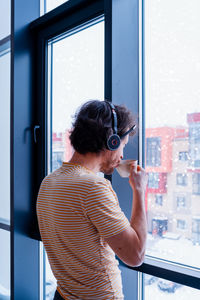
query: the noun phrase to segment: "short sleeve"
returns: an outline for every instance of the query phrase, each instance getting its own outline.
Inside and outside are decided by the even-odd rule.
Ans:
[[[127,228],[130,224],[124,213],[122,211],[119,205],[117,197],[111,186],[111,184],[105,181],[100,181],[94,183],[91,187],[88,194],[85,204],[85,208],[87,216],[96,228],[102,237],[107,238],[115,235],[121,232]]]

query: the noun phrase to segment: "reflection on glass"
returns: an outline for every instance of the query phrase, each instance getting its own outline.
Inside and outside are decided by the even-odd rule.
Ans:
[[[10,35],[11,31],[11,12],[11,5],[10,0],[1,0],[0,3],[0,40],[1,40],[9,35]]]
[[[10,219],[10,53],[0,56],[0,90],[1,98],[0,121],[0,137],[1,145],[0,149],[1,165],[1,172],[4,176],[1,176],[0,191],[0,222],[8,224]]]
[[[49,42],[49,55],[50,59],[49,70],[49,120],[49,173],[60,167],[63,161],[69,161],[73,152],[69,139],[69,133],[72,126],[73,116],[79,106],[89,99],[104,99],[104,22],[97,21],[90,26],[87,26],[61,39]],[[46,299],[51,299],[53,293],[56,285],[53,275],[47,261],[46,268]]]
[[[199,17],[200,1],[194,0],[189,1],[183,0],[180,7],[180,1],[166,1],[154,0],[145,2],[145,90],[146,156],[146,170],[149,175],[146,197],[146,203],[148,219],[148,232],[147,255],[160,258],[195,267],[200,268],[200,175],[200,90],[199,86],[200,70],[200,21]]]
[[[5,300],[9,300],[10,298],[10,233],[7,231],[0,229],[0,241],[1,241],[0,258],[0,299]]]
[[[177,283],[160,278],[151,275],[145,274],[143,274],[143,300],[190,300],[188,299],[196,300],[200,299],[200,291]]]

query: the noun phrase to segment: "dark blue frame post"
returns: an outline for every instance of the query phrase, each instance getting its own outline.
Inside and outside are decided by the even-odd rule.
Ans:
[[[39,17],[40,11],[40,0],[20,0],[16,1],[12,0],[12,16],[11,53],[11,146],[11,240],[11,299],[39,299],[39,242],[30,238],[31,222],[35,198],[33,196],[34,184],[33,180],[34,174],[34,141],[33,137],[34,111],[33,66],[33,41],[30,34],[29,27],[30,22]]]
[[[126,0],[120,1],[112,0],[112,16],[108,18],[112,19],[110,27],[111,33],[110,46],[107,45],[108,49],[111,49],[112,54],[110,59],[111,61],[111,65],[110,69],[112,84],[111,88],[112,102],[115,104],[125,104],[128,108],[132,110],[137,117],[139,113],[139,0]],[[129,219],[132,205],[132,193],[128,183],[129,180],[120,178],[115,172],[112,179],[114,189],[118,196],[121,207]],[[134,300],[138,299],[138,274],[136,271],[128,269],[125,265],[121,264],[120,266],[122,273],[123,289],[126,300]],[[137,134],[127,147],[124,158],[131,158],[138,159],[139,138]]]

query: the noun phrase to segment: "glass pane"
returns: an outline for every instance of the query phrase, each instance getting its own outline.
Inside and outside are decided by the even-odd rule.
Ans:
[[[200,299],[200,290],[195,289],[173,282],[147,274],[143,274],[143,284],[144,288],[143,293],[143,300],[190,300],[188,299],[196,300]]]
[[[48,300],[52,300],[54,296],[56,289],[56,280],[53,274],[49,263],[48,258],[44,250],[45,262],[45,275],[46,273],[45,282],[45,299]]]
[[[0,147],[1,167],[1,171],[4,176],[1,176],[0,191],[0,222],[7,223],[8,225],[10,218],[10,54],[10,53],[3,54],[2,56],[0,52],[0,88],[1,98],[0,121],[0,139],[2,143],[2,147]]]
[[[73,150],[70,144],[69,137],[69,132],[72,126],[72,117],[79,106],[89,99],[104,99],[104,23],[102,20],[91,23],[91,24],[75,30],[59,39],[49,42],[49,114],[49,153],[48,155],[49,159],[48,163],[49,169],[49,173],[60,167],[63,161],[68,161],[71,157]],[[51,299],[53,293],[56,285],[53,275],[49,266],[48,261],[46,261],[46,299]]]
[[[10,0],[1,0],[0,3],[0,40],[1,40],[7,36],[11,34],[11,7]]]
[[[1,240],[0,256],[0,299],[5,300],[9,300],[10,298],[10,233],[7,231],[0,229],[0,242]]]
[[[49,46],[49,55],[51,58],[51,87],[50,100],[51,104],[49,105],[51,118],[50,125],[51,136],[50,139],[50,159],[49,163],[51,172],[59,167],[63,160],[67,161],[71,158],[72,150],[69,140],[69,134],[72,124],[72,118],[76,110],[81,104],[90,99],[104,99],[104,22],[101,22],[81,30],[60,40],[51,42]]]
[[[146,157],[146,170],[149,174],[149,178],[146,196],[146,203],[148,218],[148,232],[147,255],[195,267],[200,268],[200,148],[200,90],[199,86],[200,70],[200,19],[198,13],[200,9],[200,1],[196,0],[186,1],[170,0],[164,1],[154,0],[145,2],[145,91]]]
[[[64,3],[70,1],[68,0],[40,0],[41,5],[44,6],[44,13],[46,13],[50,11]]]

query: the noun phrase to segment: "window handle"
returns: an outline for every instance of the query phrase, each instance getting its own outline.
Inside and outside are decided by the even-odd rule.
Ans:
[[[39,125],[35,125],[34,128],[34,142],[37,143],[37,130],[41,128],[40,127]]]

